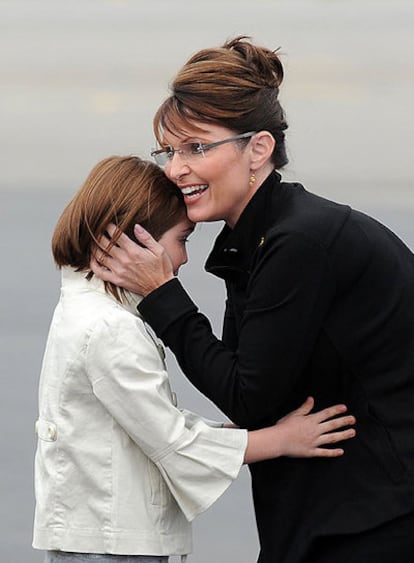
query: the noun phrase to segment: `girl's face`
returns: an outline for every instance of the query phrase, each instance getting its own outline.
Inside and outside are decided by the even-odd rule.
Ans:
[[[186,216],[183,212],[183,217],[181,221],[164,233],[158,241],[165,249],[172,263],[174,275],[177,275],[180,267],[185,264],[188,260],[186,245],[189,235],[193,232],[195,225]]]
[[[207,144],[227,139],[236,135],[234,131],[219,125],[214,124],[194,122],[194,129],[190,124],[186,127],[185,132],[174,135],[166,131],[163,138],[163,146],[168,145],[177,150],[166,163],[165,168],[166,175],[181,189],[184,196],[188,217],[193,222],[207,222],[223,220],[232,228],[257,188],[248,184],[251,174],[250,165],[251,161],[250,138],[242,146],[235,141],[226,143],[195,154],[191,153],[191,143],[201,142]],[[203,127],[201,131],[195,127]]]

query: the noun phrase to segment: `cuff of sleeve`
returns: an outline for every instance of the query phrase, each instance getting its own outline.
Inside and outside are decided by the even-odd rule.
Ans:
[[[177,278],[174,278],[153,291],[140,302],[137,307],[138,312],[143,316],[145,320],[153,329],[160,338],[176,320],[188,314],[198,310],[195,304],[190,298]]]
[[[186,409],[179,409],[185,417],[186,421],[186,426],[191,427],[198,423],[201,420],[208,426],[215,428],[224,428],[225,422],[208,419],[205,417],[201,416]]]
[[[201,421],[198,426],[197,439],[187,444],[183,444],[178,450],[170,452],[156,463],[172,494],[189,522],[210,507],[226,490],[238,475],[243,464],[248,438],[247,430],[207,428]]]

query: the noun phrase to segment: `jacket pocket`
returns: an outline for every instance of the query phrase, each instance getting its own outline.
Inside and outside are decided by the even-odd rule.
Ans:
[[[57,440],[57,428],[56,424],[51,421],[45,419],[39,418],[35,424],[35,431],[40,439],[49,442],[53,442]]]
[[[376,456],[380,464],[392,480],[397,483],[404,479],[406,475],[406,470],[393,443],[393,441],[386,427],[381,422],[375,414],[372,408],[368,407],[368,415],[366,427],[367,432],[366,435],[367,440],[366,445]]]
[[[158,506],[165,506],[168,501],[168,488],[157,467],[148,457],[147,459],[147,468],[148,478],[150,486],[150,500],[151,504]]]

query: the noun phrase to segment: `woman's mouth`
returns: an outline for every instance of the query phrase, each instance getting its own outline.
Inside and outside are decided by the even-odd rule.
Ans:
[[[208,189],[208,184],[204,184],[202,185],[187,186],[180,189],[183,194],[186,201],[196,199],[200,196]]]

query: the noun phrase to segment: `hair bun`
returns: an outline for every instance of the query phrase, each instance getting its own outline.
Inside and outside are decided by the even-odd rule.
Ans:
[[[261,87],[278,88],[282,83],[284,76],[283,66],[277,53],[278,49],[273,51],[264,47],[253,45],[249,36],[242,35],[230,40],[226,41],[222,48],[237,52],[240,57],[244,59],[246,68],[249,68],[250,77],[254,77],[256,84]]]

